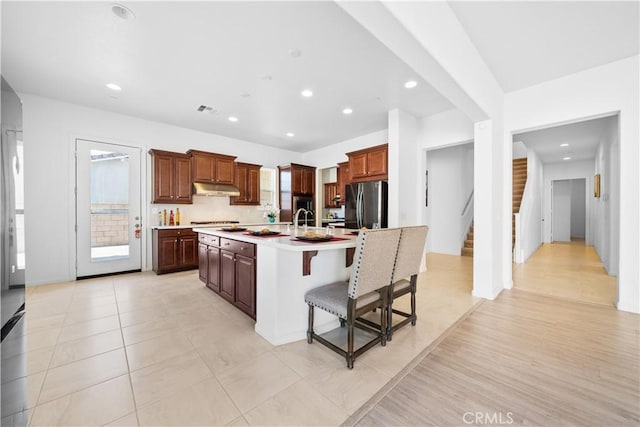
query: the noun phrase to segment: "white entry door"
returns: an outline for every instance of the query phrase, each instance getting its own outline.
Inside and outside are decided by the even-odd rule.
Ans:
[[[77,250],[76,277],[82,277],[137,270],[141,269],[142,220],[141,215],[141,153],[140,148],[76,139],[76,246]]]

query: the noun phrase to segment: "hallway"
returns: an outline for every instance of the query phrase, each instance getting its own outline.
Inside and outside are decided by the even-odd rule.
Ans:
[[[523,264],[513,264],[513,277],[514,287],[520,290],[551,296],[564,298],[584,302],[600,304],[611,306],[615,305],[617,293],[616,277],[607,274],[593,246],[586,246],[583,240],[574,239],[571,243],[563,243],[557,242],[543,245]]]

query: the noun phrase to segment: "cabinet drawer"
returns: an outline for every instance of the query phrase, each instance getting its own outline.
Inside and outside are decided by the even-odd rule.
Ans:
[[[217,236],[210,235],[204,234],[199,234],[199,242],[212,246],[220,246],[220,238]]]
[[[248,257],[255,257],[255,245],[251,243],[248,243],[225,238],[220,238],[220,245],[223,249]]]
[[[196,233],[193,232],[192,229],[188,228],[184,228],[182,229],[158,229],[158,235],[160,238],[175,237],[191,236],[195,236]]]

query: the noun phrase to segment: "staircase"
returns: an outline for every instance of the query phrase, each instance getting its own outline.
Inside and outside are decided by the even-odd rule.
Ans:
[[[464,242],[464,246],[461,251],[461,255],[464,256],[468,256],[473,257],[473,249],[474,231],[474,227],[472,226],[471,225],[468,231],[467,236]]]
[[[513,181],[512,190],[512,214],[519,213],[522,198],[527,177],[527,158],[520,158],[518,159],[513,159],[512,174]],[[515,243],[515,216],[512,215],[512,248]]]

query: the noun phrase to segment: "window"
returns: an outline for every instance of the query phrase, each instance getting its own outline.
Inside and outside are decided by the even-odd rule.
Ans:
[[[277,206],[276,193],[276,170],[267,168],[261,168],[260,173],[260,205],[263,206],[271,205],[272,206]]]

